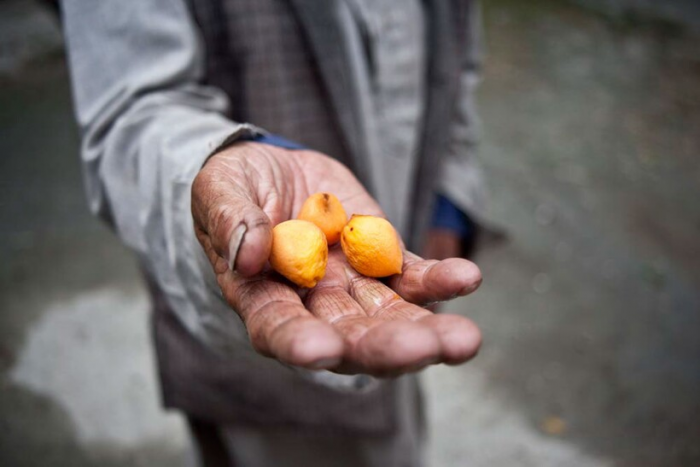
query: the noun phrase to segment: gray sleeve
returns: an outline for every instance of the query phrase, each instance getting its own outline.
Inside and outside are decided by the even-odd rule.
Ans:
[[[109,221],[123,241],[139,255],[141,261],[166,295],[171,306],[190,332],[210,346],[227,348],[248,342],[242,323],[221,298],[212,270],[194,235],[190,206],[190,185],[207,156],[228,136],[257,131],[251,126],[234,123],[224,117],[229,102],[220,90],[199,84],[203,69],[203,48],[185,0],[64,0],[62,6],[75,106],[82,137],[82,160],[91,210]]]
[[[470,1],[467,10],[467,20],[466,43],[462,45],[464,52],[459,85],[459,95],[452,121],[450,123],[450,142],[447,153],[441,162],[438,185],[438,191],[449,199],[462,210],[478,219],[482,216],[485,202],[484,187],[482,173],[475,155],[478,143],[480,128],[475,99],[475,92],[479,82],[482,53],[482,38],[480,10],[476,1]]]
[[[187,329],[201,342],[221,354],[256,359],[266,359],[253,351],[245,329],[237,314],[224,301],[209,262],[195,237],[190,207],[190,192],[192,181],[210,153],[224,143],[228,144],[241,135],[260,134],[262,130],[251,125],[231,122],[224,117],[229,104],[223,91],[199,84],[203,71],[203,47],[185,0],[64,0],[62,6],[76,112],[82,135],[82,159],[91,209],[111,223],[124,242],[137,252],[143,264],[165,294],[170,305]],[[347,390],[365,390],[378,384],[372,377],[337,375],[327,372],[292,369],[300,375],[322,385]]]

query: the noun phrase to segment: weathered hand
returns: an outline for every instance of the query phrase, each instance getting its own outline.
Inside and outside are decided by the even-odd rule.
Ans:
[[[390,278],[385,282],[361,276],[350,267],[338,245],[330,249],[326,277],[312,290],[300,290],[265,268],[271,245],[271,229],[276,224],[294,217],[307,197],[315,192],[332,192],[340,199],[348,213],[382,215],[381,209],[347,168],[333,159],[313,151],[290,151],[258,143],[246,143],[233,146],[210,158],[193,182],[192,208],[197,236],[214,268],[219,285],[227,301],[243,320],[254,348],[261,353],[292,365],[348,373],[364,373],[385,376],[414,371],[434,363],[462,363],[477,354],[481,339],[479,329],[468,319],[455,315],[436,315],[418,305],[465,295],[476,289],[481,281],[480,271],[472,262],[455,258],[439,261],[426,261],[406,251],[402,274]]]

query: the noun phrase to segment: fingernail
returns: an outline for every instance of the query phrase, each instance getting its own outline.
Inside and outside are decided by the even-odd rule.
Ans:
[[[230,239],[229,245],[229,249],[228,264],[231,271],[233,271],[235,266],[236,257],[240,248],[245,234],[247,230],[247,226],[242,223],[234,229]]]
[[[340,364],[340,359],[336,357],[332,357],[330,358],[322,359],[314,362],[309,365],[309,368],[314,369],[322,369],[331,368],[336,366]]]

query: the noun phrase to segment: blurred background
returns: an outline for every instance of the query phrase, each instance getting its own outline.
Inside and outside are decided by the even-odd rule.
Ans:
[[[700,466],[700,2],[689,0],[529,0],[483,1],[488,60],[479,97],[484,133],[480,156],[490,188],[490,219],[509,233],[506,243],[484,246],[476,258],[486,280],[476,295],[450,303],[449,311],[469,315],[484,329],[484,349],[474,362],[460,367],[435,367],[423,373],[429,410],[431,466]],[[186,430],[180,417],[160,410],[148,324],[149,303],[134,259],[106,228],[89,215],[84,200],[68,81],[59,28],[49,11],[29,0],[0,0],[0,466],[187,466],[190,457]]]

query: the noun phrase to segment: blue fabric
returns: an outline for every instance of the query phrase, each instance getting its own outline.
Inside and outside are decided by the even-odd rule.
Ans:
[[[473,235],[475,227],[472,220],[447,198],[441,195],[437,195],[432,218],[431,227],[451,230],[458,234],[463,240]]]
[[[257,135],[249,139],[251,141],[259,142],[287,149],[294,150],[299,150],[308,149],[308,148],[296,142],[287,139],[280,136],[267,133],[269,134],[263,134]]]
[[[458,234],[462,239],[466,239],[473,235],[475,227],[472,220],[447,198],[438,194],[433,212],[431,227],[451,230]],[[281,136],[267,133],[269,134],[260,134],[253,137],[243,139],[267,144],[291,150],[298,150],[309,149],[302,145]]]

